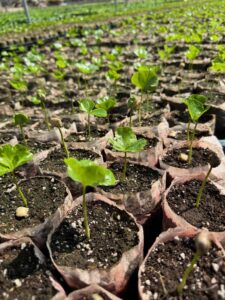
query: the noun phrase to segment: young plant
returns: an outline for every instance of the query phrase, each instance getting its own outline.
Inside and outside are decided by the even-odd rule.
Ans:
[[[107,115],[107,111],[105,109],[99,108],[95,108],[95,102],[89,99],[84,99],[79,101],[79,106],[80,110],[81,110],[87,113],[88,115],[88,134],[89,140],[91,137],[91,133],[90,120],[90,116],[92,115],[98,117],[106,117]]]
[[[154,92],[158,86],[159,80],[158,82],[158,77],[156,72],[156,68],[154,68],[147,66],[142,66],[138,68],[137,72],[134,73],[131,79],[132,84],[133,84],[138,88],[141,90],[141,101],[138,109],[138,113],[139,125],[140,127],[141,119],[141,107],[143,100],[143,94],[146,93],[146,94]]]
[[[105,97],[98,99],[97,98],[96,104],[96,108],[98,109],[102,109],[106,111],[107,113],[108,119],[108,123],[110,123],[109,114],[109,110],[113,108],[113,106],[114,108],[117,102],[117,100],[111,97],[105,96],[107,97]]]
[[[192,160],[192,150],[193,142],[195,138],[195,135],[198,122],[200,118],[204,113],[208,111],[209,107],[205,105],[207,98],[203,95],[194,94],[190,96],[185,100],[184,99],[184,104],[187,106],[189,115],[189,120],[187,130],[187,139],[189,143],[188,163],[191,164]],[[191,135],[190,133],[190,127],[191,121],[195,124],[193,130]]]
[[[26,141],[24,132],[23,127],[24,125],[28,124],[29,120],[29,117],[26,115],[22,113],[16,113],[15,115],[14,113],[13,119],[14,125],[19,127],[20,129],[21,135],[24,143],[27,147],[27,143]]]
[[[164,61],[168,60],[173,52],[174,52],[174,48],[176,47],[169,47],[169,46],[165,44],[163,50],[162,49],[158,49],[158,54],[161,60]]]
[[[109,142],[112,146],[114,150],[120,151],[125,153],[124,160],[124,164],[123,171],[121,179],[121,182],[124,182],[126,178],[127,166],[127,153],[132,152],[130,153],[135,153],[139,152],[143,150],[147,143],[148,142],[144,139],[137,139],[136,135],[135,135],[130,127],[119,127],[116,131],[115,136],[114,138],[109,140]]]
[[[60,134],[61,140],[61,142],[62,144],[67,158],[69,158],[69,151],[68,149],[63,135],[62,128],[63,125],[60,119],[58,118],[52,118],[51,121],[51,125],[54,127],[58,128]]]
[[[177,288],[177,291],[178,295],[182,297],[183,290],[186,284],[188,277],[193,270],[195,266],[199,260],[203,255],[207,254],[211,247],[211,243],[208,237],[208,233],[204,231],[201,231],[197,236],[195,240],[196,251],[192,259],[190,264],[188,265],[183,274],[182,279],[180,283]]]
[[[0,147],[0,176],[1,176],[7,173],[11,173],[12,175],[12,179],[15,184],[17,190],[26,208],[27,207],[28,207],[27,199],[25,197],[18,183],[17,177],[16,177],[15,173],[15,169],[20,166],[32,160],[32,153],[28,150],[26,146],[18,144],[14,146],[10,145],[11,144],[7,144]]]
[[[108,186],[115,185],[116,181],[112,171],[102,166],[97,164],[90,160],[78,160],[74,158],[68,158],[63,160],[67,166],[67,172],[69,177],[73,180],[78,182],[82,184],[83,188],[83,205],[84,223],[86,235],[89,241],[90,237],[90,229],[88,221],[88,216],[86,198],[86,187],[95,187],[99,185]]]
[[[129,126],[131,129],[132,125],[132,115],[134,111],[138,108],[138,104],[136,98],[133,96],[131,96],[127,101],[127,105],[130,110],[129,113],[129,117],[130,117],[129,122]]]
[[[36,95],[31,97],[30,100],[34,105],[40,105],[43,113],[46,126],[49,131],[50,131],[50,124],[49,120],[48,111],[45,104],[46,93],[45,92],[43,89],[38,89]]]

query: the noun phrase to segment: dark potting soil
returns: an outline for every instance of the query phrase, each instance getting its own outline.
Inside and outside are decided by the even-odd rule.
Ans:
[[[187,140],[187,131],[185,130],[181,131],[176,131],[176,133],[175,137],[169,135],[169,137],[177,140],[181,140],[182,141]],[[202,137],[211,136],[211,135],[208,130],[204,131],[198,131],[198,129],[195,133],[195,137],[196,139],[200,139]],[[190,131],[190,135],[192,135],[192,131]]]
[[[217,232],[225,230],[225,195],[221,195],[219,190],[214,185],[209,182],[207,182],[206,186],[203,193],[199,208],[196,208],[195,206],[197,195],[201,185],[201,181],[197,180],[193,180],[181,185],[174,185],[169,193],[167,197],[168,202],[172,210],[191,224],[199,228],[205,227],[212,231],[217,231]]]
[[[159,115],[157,116],[149,116],[149,118],[142,118],[141,121],[140,126],[139,123],[138,119],[135,119],[132,123],[133,126],[136,127],[141,127],[156,126],[160,123],[161,119],[160,121],[160,117]]]
[[[43,223],[45,220],[47,218],[54,213],[61,204],[63,204],[64,200],[67,195],[66,187],[60,182],[50,177],[34,177],[29,180],[20,183],[21,190],[22,190],[28,202],[29,212],[29,217],[20,219],[16,218],[15,214],[16,208],[20,206],[24,206],[19,194],[15,189],[15,187],[12,191],[13,186],[9,176],[7,179],[8,180],[0,181],[0,215],[1,219],[0,232],[3,234],[7,234],[15,232],[22,229],[32,227],[39,224]]]
[[[89,241],[87,240],[83,224],[83,210],[81,205],[73,212],[67,216],[53,235],[50,245],[55,262],[59,265],[74,267],[85,269],[106,268],[110,267],[119,261],[123,253],[127,251],[138,244],[138,236],[137,234],[138,228],[133,220],[126,212],[102,202],[98,201],[96,202],[88,202],[88,215],[91,237]]]
[[[16,134],[11,133],[7,132],[1,132],[0,135],[0,145],[3,144],[7,143],[8,142],[12,139],[16,137]]]
[[[137,192],[148,190],[150,189],[152,184],[159,179],[160,176],[158,172],[148,167],[136,164],[133,164],[128,162],[127,164],[127,168],[126,179],[124,182],[120,182],[120,180],[122,176],[123,169],[123,165],[122,163],[114,162],[109,167],[113,172],[116,178],[119,182],[114,186],[109,187],[103,186],[101,187],[104,191],[116,194],[130,192],[128,193]]]
[[[220,163],[220,161],[216,154],[214,152],[207,148],[206,149],[202,148],[193,148],[193,151],[192,160],[191,164],[187,164],[189,163],[180,159],[180,154],[183,153],[188,155],[189,151],[190,150],[186,147],[182,147],[184,148],[174,148],[168,151],[166,154],[163,158],[163,162],[169,165],[174,167],[183,168],[187,169],[206,165],[209,164],[213,167],[217,167]]]
[[[165,244],[159,244],[146,261],[145,270],[141,275],[141,284],[146,295],[147,293],[149,300],[156,299],[175,300],[179,300],[176,290],[186,268],[191,261],[195,253],[195,249],[194,240],[187,238],[180,239],[176,236],[175,239]],[[225,261],[221,251],[214,246],[209,252],[201,257],[196,266],[189,276],[187,280],[186,286],[183,291],[183,300],[220,300],[225,298],[225,291],[224,287],[225,277]]]
[[[184,111],[174,111],[171,117],[167,119],[168,122],[170,127],[173,127],[180,124],[181,122],[184,123],[188,123],[189,121],[189,116],[188,112]],[[204,115],[199,119],[199,123],[203,124],[208,122],[212,120],[212,116],[210,115]]]
[[[40,265],[39,260],[36,256],[34,252],[34,247],[31,245],[22,244],[21,247],[15,247],[0,255],[0,300],[26,300],[30,299],[41,300],[50,300],[56,293],[49,279],[50,272],[48,270],[47,266]]]
[[[87,131],[82,134],[77,133],[71,134],[67,137],[66,141],[69,142],[79,142],[88,141],[89,139],[88,133]],[[108,131],[106,130],[100,130],[95,127],[91,127],[91,136],[90,140],[97,138],[98,138],[102,137],[106,135]]]
[[[46,150],[50,149],[50,148],[55,145],[54,144],[46,142],[41,142],[30,139],[28,141],[27,139],[27,144],[29,149],[32,153],[36,153]]]
[[[65,150],[61,148],[50,153],[47,158],[40,163],[40,167],[44,170],[50,172],[56,172],[61,173],[66,172],[66,166],[64,162],[64,158],[66,158]],[[75,150],[69,149],[70,156],[80,160],[81,159],[87,159],[94,160],[100,157],[98,154],[89,150],[81,149],[77,149]]]

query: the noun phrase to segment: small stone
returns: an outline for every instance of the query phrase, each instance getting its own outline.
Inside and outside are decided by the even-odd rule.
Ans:
[[[178,132],[176,131],[171,131],[169,134],[169,136],[175,138]]]
[[[180,255],[182,259],[185,259],[185,255],[186,254],[182,253]]]
[[[150,286],[150,280],[148,278],[145,282],[146,285]]]
[[[188,155],[184,153],[180,153],[179,158],[179,160],[186,162],[188,161]]]
[[[212,263],[212,267],[215,272],[218,272],[219,268],[219,265],[215,263]]]
[[[211,281],[212,284],[216,284],[217,282],[218,281],[214,278],[212,278]]]
[[[16,210],[16,217],[21,218],[27,218],[29,215],[29,208],[25,207],[18,207]]]
[[[21,287],[22,286],[22,282],[18,279],[15,279],[14,282],[16,286],[17,287]]]

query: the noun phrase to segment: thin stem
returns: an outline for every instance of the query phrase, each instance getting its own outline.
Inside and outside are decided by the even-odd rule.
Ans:
[[[26,207],[28,207],[27,200],[24,195],[20,187],[19,186],[16,176],[13,170],[12,174],[13,180],[16,186],[16,188],[20,195],[25,206]]]
[[[210,164],[210,167],[203,181],[202,182],[200,189],[199,189],[195,205],[197,209],[198,208],[199,208],[200,203],[202,196],[203,193],[205,188],[206,183],[212,170],[212,166]]]
[[[189,275],[192,271],[196,263],[197,263],[201,256],[201,252],[198,250],[197,250],[192,259],[191,263],[188,265],[183,274],[182,280],[178,286],[177,289],[178,294],[181,295],[185,286],[187,280]]]
[[[71,97],[71,112],[72,114],[75,113],[75,107],[74,109],[73,99]]]
[[[27,146],[27,143],[25,137],[24,131],[22,125],[19,125],[20,130],[24,144]]]
[[[191,137],[189,149],[188,160],[188,164],[191,164],[192,160],[193,147],[193,143],[195,136],[197,125],[197,124],[196,122],[191,136]]]
[[[191,141],[190,140],[190,127],[191,121],[189,118],[187,129],[187,142]]]
[[[90,229],[88,221],[87,205],[86,200],[86,186],[83,186],[83,205],[82,203],[83,207],[84,221],[84,223],[86,236],[89,241],[90,239]]]
[[[131,129],[132,127],[132,113],[130,113],[129,126]]]
[[[90,115],[88,112],[88,139],[89,141],[91,137],[91,133],[90,120]]]
[[[141,125],[141,108],[143,97],[143,92],[141,92],[141,101],[138,107],[138,118],[139,128]]]
[[[44,115],[46,127],[47,127],[48,131],[50,131],[50,126],[48,118],[48,113],[44,102],[42,101],[41,100],[41,105]]]
[[[127,152],[125,152],[124,163],[123,174],[122,172],[121,182],[124,182],[126,178],[127,164]]]
[[[63,136],[62,130],[59,126],[58,128],[60,133],[61,139],[61,141],[63,145],[67,158],[69,158],[69,152],[66,144]]]

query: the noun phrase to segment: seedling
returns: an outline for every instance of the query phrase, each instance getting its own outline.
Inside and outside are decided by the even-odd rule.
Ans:
[[[181,281],[177,288],[177,292],[182,298],[182,293],[187,281],[188,277],[193,270],[195,265],[196,265],[200,258],[204,255],[210,250],[211,246],[211,241],[209,240],[207,232],[203,231],[197,235],[197,236],[195,240],[196,249],[196,253],[194,255],[190,264],[188,265],[183,274],[182,280]]]
[[[0,176],[1,176],[7,173],[11,173],[12,174],[12,178],[16,186],[16,188],[26,208],[27,207],[28,207],[27,199],[25,197],[18,183],[17,177],[16,177],[15,173],[15,169],[20,166],[21,166],[29,161],[33,159],[32,153],[28,150],[26,146],[18,144],[14,146],[10,145],[11,144],[7,144],[0,147]]]
[[[209,108],[209,106],[206,106],[205,103],[207,99],[204,95],[193,94],[183,101],[186,106],[187,106],[189,115],[189,120],[187,130],[187,139],[189,143],[188,163],[191,164],[192,160],[192,150],[193,142],[195,138],[196,129],[200,118]],[[193,130],[191,135],[190,133],[190,127],[191,121],[195,124]]]
[[[113,86],[114,94],[118,93],[117,92],[117,82],[120,78],[121,76],[116,69],[109,69],[106,74],[106,79],[109,81],[113,82]]]
[[[200,48],[193,45],[190,45],[188,49],[188,50],[185,55],[188,60],[192,61],[198,57],[201,51],[201,49]]]
[[[91,133],[90,120],[90,116],[92,115],[98,117],[106,117],[107,115],[107,111],[105,109],[99,108],[95,108],[95,102],[89,99],[84,99],[80,101],[79,102],[79,106],[80,110],[81,110],[87,113],[88,115],[88,134],[89,140],[91,137]]]
[[[169,59],[171,55],[174,51],[174,47],[169,47],[168,45],[164,45],[164,49],[162,50],[159,49],[158,52],[158,54],[161,59],[161,60],[165,61]]]
[[[61,140],[62,145],[63,145],[65,153],[66,153],[66,157],[69,158],[69,151],[68,149],[63,135],[62,128],[63,125],[60,119],[58,118],[52,118],[51,121],[51,125],[54,127],[58,128],[60,134]]]
[[[86,235],[89,241],[90,237],[90,229],[88,221],[88,216],[86,198],[86,187],[95,187],[99,185],[104,186],[108,186],[115,185],[116,181],[112,171],[102,166],[97,164],[90,160],[78,160],[74,158],[68,158],[63,160],[67,166],[67,172],[69,177],[73,180],[78,182],[82,184],[83,190],[83,205],[84,223]]]
[[[139,152],[143,150],[147,143],[148,142],[144,139],[137,139],[136,135],[135,135],[130,127],[119,127],[116,131],[115,136],[114,138],[109,140],[109,142],[112,146],[114,150],[120,151],[125,153],[124,160],[124,164],[123,171],[121,179],[121,182],[124,182],[126,178],[127,166],[127,153],[132,152],[130,153],[135,153]]]
[[[117,102],[117,100],[111,97],[105,96],[107,97],[102,97],[104,98],[97,99],[96,104],[96,108],[105,110],[107,113],[108,119],[108,123],[110,123],[109,116],[109,110],[113,108],[113,106],[114,108]]]
[[[46,126],[49,131],[50,131],[50,125],[49,121],[48,112],[45,103],[46,94],[44,90],[42,89],[38,89],[36,95],[31,97],[30,100],[34,105],[40,105],[43,113]]]
[[[156,72],[156,68],[154,68],[147,66],[142,66],[140,67],[139,67],[137,72],[134,73],[131,79],[131,81],[135,86],[141,90],[141,99],[140,104],[138,109],[138,113],[139,127],[141,123],[141,107],[143,100],[143,94],[146,93],[153,93],[156,89],[158,86],[158,77]]]
[[[20,129],[21,135],[24,143],[27,147],[27,143],[26,141],[24,132],[23,127],[25,125],[29,122],[29,117],[26,115],[22,113],[16,113],[15,115],[14,113],[13,119],[14,125],[19,127]]]
[[[130,109],[129,116],[130,114],[129,124],[130,129],[132,126],[132,115],[135,109],[136,110],[138,108],[138,104],[136,98],[133,96],[132,96],[128,99],[127,103],[128,107]]]

